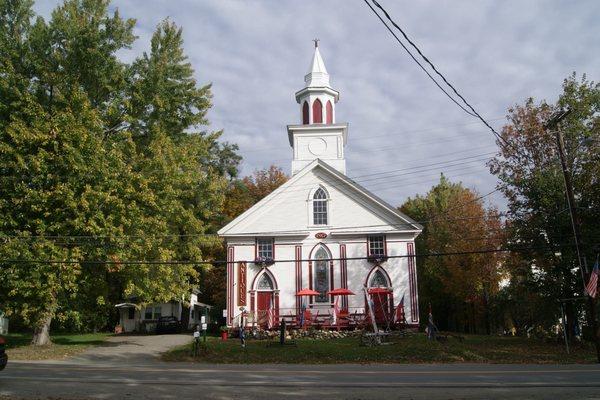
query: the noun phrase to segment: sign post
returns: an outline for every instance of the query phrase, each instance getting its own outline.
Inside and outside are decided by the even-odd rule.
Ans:
[[[196,329],[193,334],[194,340],[193,357],[197,357],[199,354],[199,350],[200,326],[198,325],[197,324]]]
[[[206,343],[207,337],[207,322],[206,324],[207,316],[207,309],[205,306],[205,309],[204,314],[206,315],[201,316],[201,328],[203,332],[203,342]]]

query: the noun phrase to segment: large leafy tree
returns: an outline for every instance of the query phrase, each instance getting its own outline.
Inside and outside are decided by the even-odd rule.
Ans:
[[[226,204],[224,218],[225,223],[233,219],[261,200],[287,181],[290,178],[284,173],[282,169],[272,164],[269,168],[256,170],[250,175],[238,180],[233,180],[229,186],[226,200]]]
[[[197,281],[199,267],[194,263],[219,244],[204,234],[216,231],[215,222],[222,209],[228,180],[235,176],[239,160],[235,146],[219,142],[220,133],[203,132],[211,97],[210,86],[197,87],[194,71],[184,55],[180,29],[168,21],[161,23],[153,36],[151,50],[129,65],[119,60],[117,51],[130,47],[135,38],[133,34],[134,21],[122,19],[117,12],[108,14],[108,0],[68,0],[54,10],[49,21],[34,17],[29,0],[0,0],[0,163],[2,171],[0,194],[0,260],[35,260],[39,262],[13,263],[4,261],[0,270],[0,303],[34,329],[34,344],[46,344],[51,320],[77,319],[91,327],[102,327],[114,302],[125,296],[136,296],[140,302],[179,300]],[[172,259],[190,261],[176,266],[160,263]]]
[[[490,169],[499,179],[498,187],[508,199],[509,242],[516,246],[532,248],[510,259],[512,283],[509,289],[508,303],[514,311],[513,318],[529,325],[540,324],[548,327],[556,322],[559,310],[556,300],[582,295],[582,276],[578,268],[577,258],[572,238],[573,234],[555,136],[553,132],[543,128],[554,110],[568,108],[573,112],[559,125],[564,135],[568,166],[573,178],[576,203],[581,218],[585,254],[590,263],[595,257],[595,248],[600,237],[600,226],[597,222],[600,217],[598,176],[600,161],[600,85],[589,82],[584,75],[580,80],[574,74],[564,81],[562,94],[554,105],[545,101],[537,102],[530,98],[509,110],[508,123],[502,130],[502,136],[509,145],[501,145],[497,155],[490,163]],[[566,304],[569,324],[573,327],[577,316],[572,302]],[[540,304],[534,312],[516,306],[520,304]]]
[[[489,313],[489,301],[498,291],[503,272],[501,266],[501,256],[493,251],[502,244],[502,226],[497,210],[493,208],[486,208],[482,198],[474,191],[464,187],[459,183],[452,183],[442,175],[439,183],[425,195],[409,199],[401,206],[401,210],[413,218],[424,223],[423,233],[416,240],[417,254],[432,256],[416,258],[419,280],[419,295],[421,303],[425,305],[431,304],[432,309],[440,328],[471,332],[484,330],[490,333],[491,323]],[[428,306],[421,306],[422,320],[427,320]],[[455,255],[433,256],[438,253],[465,253]],[[477,253],[483,250],[492,250],[488,253]]]
[[[222,226],[234,219],[287,181],[289,177],[278,167],[273,165],[268,168],[256,170],[251,174],[240,179],[232,179],[227,188],[224,209],[215,224]],[[223,264],[212,266],[203,271],[200,286],[201,293],[200,298],[204,301],[217,307],[224,307],[226,290],[226,270]],[[212,258],[222,260],[226,258],[225,248],[221,247],[211,253]]]

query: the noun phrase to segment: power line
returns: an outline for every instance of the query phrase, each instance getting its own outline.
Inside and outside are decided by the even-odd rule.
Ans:
[[[351,179],[381,175],[394,174],[395,172],[408,171],[415,169],[419,169],[427,167],[437,166],[447,166],[444,164],[451,164],[447,165],[448,166],[461,165],[463,164],[452,164],[456,162],[462,162],[467,160],[478,161],[489,160],[489,157],[481,158],[483,156],[489,156],[496,153],[494,152],[489,152],[461,158],[439,162],[431,163],[418,166],[396,169],[381,172],[377,172],[369,174],[357,175],[351,177]]]
[[[476,117],[488,127],[498,140],[508,146],[510,145],[471,105],[445,77],[444,75],[440,73],[436,67],[423,53],[414,42],[410,40],[410,39],[401,27],[394,21],[386,10],[375,0],[371,0],[375,6],[379,8],[394,27],[399,30],[404,38],[417,52],[433,70],[444,82],[462,101],[469,109],[470,111],[467,110],[452,97],[434,80],[437,86],[456,104],[469,115]],[[383,19],[371,5],[367,0],[364,1],[401,45],[418,65],[431,77],[429,73],[418,61],[386,23]]]
[[[470,115],[475,117],[476,115],[465,108],[452,97],[426,69],[416,58],[408,48],[404,44],[387,24],[368,2],[367,0],[364,0],[365,2],[377,16],[391,34],[395,37],[398,42],[415,62],[427,75],[444,94],[453,102],[466,113]]]
[[[454,140],[456,138],[465,138],[465,135],[455,135],[451,136],[446,136],[442,138],[437,138],[432,140],[422,141],[402,142],[397,146],[387,145],[389,146],[378,148],[369,148],[369,151],[373,151],[396,150],[398,146],[402,149],[420,147],[431,144],[445,142]],[[276,159],[268,161],[272,164],[275,164],[281,162],[289,162],[289,159]],[[348,146],[353,148],[361,146],[355,146],[351,144],[361,139],[362,138],[355,138],[352,142],[348,143]],[[274,148],[268,151],[277,150],[275,149],[281,150],[283,149],[291,151],[291,147],[288,147],[282,148]],[[262,149],[258,149],[254,151],[250,150],[244,150],[244,153],[250,153],[258,151],[262,151]],[[362,139],[371,139],[377,136],[371,136]],[[490,147],[490,145],[483,146],[478,147],[483,148]],[[465,151],[469,151],[473,149],[462,150]],[[475,133],[480,134],[478,131]],[[381,135],[384,136],[390,136],[388,135]],[[494,148],[496,147],[494,144]]]
[[[414,133],[420,133],[451,128],[456,128],[480,123],[476,121],[467,123],[434,127],[428,128],[410,130],[406,130],[398,132],[393,132],[377,135],[371,135],[353,138],[352,142],[359,142],[367,140],[372,140],[373,138],[390,137],[396,137],[403,135]],[[401,146],[408,146],[419,145],[451,140],[455,138],[459,138],[478,134],[481,132],[475,131],[468,134],[460,134],[451,136],[447,136],[442,139],[423,141],[403,142]],[[289,146],[283,146],[264,148],[259,148],[242,151],[245,153],[251,153],[264,152],[276,150],[287,150],[291,147]],[[494,121],[504,120],[506,117],[497,117],[489,120]]]
[[[181,235],[173,234],[165,235],[144,235],[116,236],[73,235],[71,235],[25,236],[0,236],[0,239],[17,240],[50,239],[121,239],[132,238],[143,239],[148,238],[152,239],[190,237],[200,237],[204,236],[217,237],[217,234],[185,234]],[[427,220],[415,221],[421,224],[443,221],[462,221],[477,220],[481,218],[480,216],[472,217],[442,217],[436,216]],[[374,225],[350,226],[328,228],[329,231],[358,228],[399,227],[405,227],[405,224],[378,224]],[[306,233],[310,230],[289,230],[277,232],[244,232],[244,235],[252,235],[275,236],[278,234],[301,233]],[[497,228],[487,227],[481,234],[506,231],[503,227]],[[494,191],[467,202],[454,206],[465,205],[477,201],[493,193]],[[479,239],[483,240],[488,239],[484,236],[477,238],[469,238],[469,240],[474,240]],[[357,231],[357,235],[373,233],[371,232]],[[560,239],[560,236],[548,236],[547,238]],[[376,232],[377,233],[394,233],[398,231],[394,231]],[[497,213],[496,216],[506,216],[506,213]],[[562,227],[559,225],[551,225],[547,227]]]
[[[447,153],[437,154],[436,157],[442,157],[459,154],[466,153],[476,150],[484,150],[490,150],[498,148],[494,145],[490,146],[491,145],[483,146],[455,151]],[[353,171],[372,170],[374,166],[384,166],[388,167],[390,162],[387,162],[383,164],[373,164],[369,163],[369,166],[366,167],[352,168]],[[418,157],[420,158],[406,160],[406,162],[411,162],[418,161],[422,160],[422,157]]]
[[[441,172],[448,171],[454,172],[467,169],[480,168],[480,166],[463,166],[466,164],[477,162],[485,161],[490,159],[489,155],[493,153],[483,153],[476,155],[442,162],[395,170],[395,172],[406,171],[412,172],[394,173],[388,176],[369,178],[368,177],[385,174],[385,172],[378,172],[371,174],[358,175],[364,179],[354,179],[355,177],[346,176],[350,181],[363,187],[362,183],[386,179],[388,181],[375,183],[375,185],[382,184],[386,185],[386,189],[401,186],[408,186],[412,184],[428,183],[432,180],[405,181],[398,185],[388,185],[390,177],[391,178],[409,175],[415,175],[431,171],[437,171]],[[311,188],[315,187],[315,184],[300,184],[284,189],[279,193],[286,193],[303,192]],[[326,182],[329,188],[334,188],[338,189],[347,187],[347,183],[332,183]],[[488,155],[488,157],[466,161],[463,163],[457,162],[461,160],[468,160],[474,157],[479,157]],[[422,169],[430,165],[434,165],[439,164],[436,168]],[[448,169],[454,167],[462,167],[457,169]],[[427,176],[433,176],[431,173]],[[445,166],[441,164],[449,164]]]
[[[467,169],[473,168],[473,166],[455,169],[448,169],[452,167],[462,167],[466,164],[489,160],[491,155],[496,152],[486,152],[458,158],[442,161],[397,169],[385,172],[377,172],[347,177],[353,182],[360,185],[365,182],[370,182],[385,179],[386,188],[396,187],[398,185],[388,185],[391,178],[420,174],[431,171],[450,171],[454,172]],[[289,188],[285,188],[281,193],[285,193],[300,192],[315,186],[312,184],[301,184]],[[15,176],[4,176],[3,179],[8,179],[12,178],[18,181],[26,184],[25,179]],[[329,187],[338,189],[346,186],[346,183],[337,184],[329,183]],[[402,182],[402,185],[419,184],[421,180],[414,181]],[[427,183],[431,180],[427,180],[422,183]],[[402,174],[397,172],[407,171]]]
[[[254,264],[256,260],[236,260],[232,261],[222,260],[167,260],[163,261],[149,260],[146,261],[142,260],[129,261],[109,260],[104,261],[100,260],[37,260],[15,259],[0,259],[0,264],[46,264],[67,265],[72,264],[105,265],[190,265],[211,264],[215,265],[222,264],[230,264],[242,262]],[[552,246],[521,247],[519,248],[498,248],[467,251],[451,252],[440,252],[424,254],[402,255],[394,255],[386,256],[387,259],[438,257],[496,253],[517,252],[535,250],[545,250],[566,247],[572,247],[572,244],[559,244]],[[327,258],[322,261],[329,261],[368,260],[370,256],[358,256],[360,257]],[[314,259],[282,259],[278,260],[273,260],[274,263],[289,263],[314,261]]]

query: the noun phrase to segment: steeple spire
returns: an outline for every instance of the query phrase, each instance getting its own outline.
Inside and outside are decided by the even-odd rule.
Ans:
[[[301,125],[288,125],[288,138],[293,149],[292,174],[296,173],[316,159],[320,159],[344,174],[346,170],[344,154],[344,149],[347,139],[348,124],[336,122],[336,104],[339,99],[339,92],[330,86],[329,76],[319,50],[319,39],[314,39],[314,54],[308,72],[305,76],[306,87],[295,93],[296,100],[300,106]]]
[[[305,75],[305,79],[306,87],[330,87],[329,79],[329,75],[326,68],[320,53],[318,45],[319,39],[314,39],[315,45],[315,49],[312,61],[307,74]]]

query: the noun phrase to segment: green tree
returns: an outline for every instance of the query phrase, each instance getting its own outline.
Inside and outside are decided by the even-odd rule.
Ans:
[[[594,247],[600,237],[600,227],[597,222],[600,217],[598,179],[600,152],[600,85],[590,82],[583,76],[579,81],[575,73],[563,82],[563,91],[555,105],[544,101],[537,103],[529,97],[523,105],[517,105],[509,109],[508,122],[500,134],[511,146],[501,146],[497,155],[490,163],[490,171],[499,178],[498,187],[508,199],[509,243],[521,247],[532,247],[529,251],[521,252],[519,256],[510,260],[513,293],[509,304],[525,302],[541,304],[534,314],[513,315],[514,319],[525,321],[529,324],[541,324],[547,328],[556,323],[559,309],[555,302],[560,298],[570,298],[582,294],[582,280],[572,239],[573,235],[554,133],[544,129],[544,125],[554,110],[569,108],[573,112],[560,124],[564,135],[569,168],[572,173],[576,200],[582,222],[585,254],[590,261],[595,258]],[[572,303],[568,303],[567,315],[572,333],[577,313]]]
[[[240,159],[235,146],[219,142],[220,132],[208,133],[197,129],[207,124],[206,113],[210,105],[210,86],[197,87],[182,47],[181,31],[170,22],[160,24],[153,38],[151,51],[130,65],[118,60],[117,52],[132,45],[134,21],[121,19],[117,11],[109,15],[106,0],[68,0],[54,10],[48,23],[39,16],[34,23],[30,0],[0,0],[0,167],[2,171],[0,193],[0,260],[54,260],[59,262],[3,263],[0,269],[0,305],[34,329],[34,344],[46,344],[52,319],[69,326],[105,326],[113,304],[125,296],[136,296],[141,303],[179,299],[198,283],[198,261],[221,245],[213,236],[204,236],[216,230],[228,181],[234,177]],[[190,262],[176,265],[160,264],[175,259]]]
[[[223,226],[231,221],[290,179],[279,167],[273,165],[268,168],[254,171],[252,175],[237,179],[231,180],[227,188],[223,212],[221,214],[215,224],[219,226]],[[226,291],[226,272],[225,265],[215,265],[203,272],[203,280],[201,284],[201,300],[216,307],[224,307]],[[210,253],[209,258],[221,260],[226,259],[226,248],[221,245]]]
[[[227,223],[242,213],[261,200],[287,181],[290,178],[284,173],[282,169],[272,164],[269,168],[254,171],[252,175],[246,176],[241,179],[232,181],[228,188],[228,194],[226,197],[226,204],[224,212],[224,223]]]
[[[483,329],[490,334],[491,324],[489,313],[490,299],[499,291],[499,282],[503,275],[500,256],[494,253],[480,254],[474,253],[483,250],[493,250],[499,247],[502,242],[502,227],[496,208],[485,208],[483,201],[477,193],[464,187],[459,183],[452,183],[442,175],[438,184],[425,195],[409,199],[401,206],[401,210],[418,221],[424,221],[424,231],[416,240],[417,254],[454,253],[467,253],[440,257],[425,257],[417,258],[417,266],[419,279],[419,295],[422,305],[431,304],[434,313],[441,329],[449,329],[474,333]],[[427,320],[428,307],[421,307],[421,317],[423,321]]]
[[[50,322],[61,306],[61,299],[75,295],[77,291],[76,283],[82,274],[82,265],[87,253],[85,244],[56,240],[54,236],[104,234],[114,226],[106,217],[122,199],[115,198],[111,192],[119,189],[118,182],[132,182],[116,174],[110,175],[105,172],[118,168],[127,171],[119,151],[106,151],[100,139],[101,123],[83,95],[79,108],[48,114],[32,97],[24,94],[31,98],[25,110],[21,110],[24,119],[13,118],[5,129],[0,130],[0,162],[3,171],[0,188],[0,229],[3,244],[0,248],[0,259],[58,260],[75,262],[62,264],[34,263],[3,264],[0,270],[0,295],[5,306],[22,317],[35,331],[34,344],[47,344]]]

